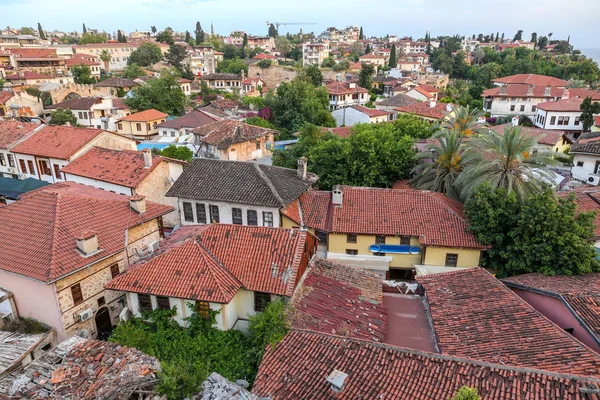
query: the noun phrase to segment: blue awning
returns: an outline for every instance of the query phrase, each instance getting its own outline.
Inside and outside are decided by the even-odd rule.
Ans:
[[[49,183],[44,181],[32,178],[28,178],[24,180],[21,180],[9,178],[0,178],[0,195],[4,196],[7,198],[15,200],[22,194],[39,188],[48,185]]]

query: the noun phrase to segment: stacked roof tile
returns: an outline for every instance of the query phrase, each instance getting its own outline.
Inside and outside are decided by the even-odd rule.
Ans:
[[[558,144],[559,140],[563,139],[571,143],[572,141],[567,137],[563,131],[551,130],[547,130],[535,127],[529,127],[521,126],[520,128],[523,134],[531,137],[535,139],[538,144],[542,144],[547,145],[554,146]],[[502,125],[491,126],[490,129],[500,134],[504,134],[505,128],[513,126],[511,123],[501,124]]]
[[[128,197],[71,182],[52,184],[21,196],[21,200],[0,209],[0,224],[5,228],[0,231],[0,269],[45,282],[51,282],[106,257],[124,251],[125,230],[151,220],[172,211],[173,207],[147,202],[147,211],[141,215],[130,209]],[[76,238],[86,231],[92,231],[97,233],[100,251],[86,257],[82,256],[76,248]]]
[[[43,128],[43,125],[30,123],[25,123],[17,121],[6,121],[4,122],[0,121],[0,148],[7,149],[11,148],[32,134],[37,130]]]
[[[550,101],[538,104],[537,107],[539,110],[550,111],[573,112],[581,112],[581,105],[584,99],[579,98],[571,98],[554,101]]]
[[[306,232],[277,228],[219,224],[204,226],[187,226],[179,229],[170,237],[162,243],[159,251],[148,260],[136,264],[129,271],[105,285],[110,289],[221,303],[228,303],[242,286],[247,290],[291,296],[299,276],[303,274],[316,244],[315,238]]]
[[[241,121],[227,119],[217,121],[202,125],[192,131],[198,138],[202,142],[215,146],[220,149],[228,149],[232,144],[247,142],[258,138],[276,134],[277,131],[253,125],[247,124]]]
[[[565,374],[600,376],[600,356],[540,314],[485,270],[480,268],[475,268],[424,276],[417,279],[425,290],[438,343],[439,350],[444,354],[517,367],[534,368]]]
[[[191,128],[196,128],[213,122],[218,119],[202,111],[198,110],[186,114],[180,117],[169,120],[159,124],[158,127],[161,128],[170,128],[174,129]]]
[[[168,115],[157,110],[153,109],[147,110],[128,115],[120,119],[119,121],[142,122],[148,122],[157,120],[162,119],[167,119]]]
[[[544,97],[553,98],[561,98],[565,92],[566,89],[552,86],[548,92],[545,85],[540,85],[536,86],[524,84],[510,84],[503,88],[496,87],[482,91],[482,97],[512,97],[527,98],[525,97],[540,98]]]
[[[395,110],[405,114],[414,114],[419,116],[441,120],[447,116],[448,112],[448,104],[437,102],[432,108],[430,102],[419,102],[411,104],[401,107],[395,108]]]
[[[294,330],[275,346],[267,348],[252,390],[255,394],[275,400],[302,399],[451,399],[462,386],[475,387],[483,399],[490,400],[521,400],[526,398],[545,400],[568,400],[599,399],[600,381],[596,378],[575,375],[575,371],[559,374],[537,370],[494,364],[400,348],[376,343],[305,331]],[[340,392],[335,392],[327,378],[335,370],[348,374]]]
[[[566,87],[568,84],[568,82],[564,80],[548,76],[533,74],[518,74],[494,79],[493,80],[494,83],[507,84],[521,84],[545,86]]]
[[[94,105],[102,101],[100,97],[79,97],[81,98],[72,99],[68,100],[48,106],[47,109],[55,109],[60,108],[74,110],[89,110]]]
[[[319,191],[309,190],[301,195],[296,201],[289,203],[286,207],[281,210],[282,214],[286,216],[298,224],[322,231],[328,231],[328,216],[330,212],[331,191]]]

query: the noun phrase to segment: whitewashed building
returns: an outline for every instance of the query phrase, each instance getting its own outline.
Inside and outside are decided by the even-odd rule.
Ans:
[[[17,156],[12,152],[12,148],[18,145],[37,131],[45,126],[40,124],[25,123],[17,121],[6,121],[4,122],[0,122],[0,177],[11,178],[19,178],[20,174],[18,165]]]

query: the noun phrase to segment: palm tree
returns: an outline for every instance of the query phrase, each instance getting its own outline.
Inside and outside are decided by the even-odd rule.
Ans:
[[[570,89],[573,88],[585,88],[586,84],[584,80],[572,79],[574,78],[570,79],[569,79],[567,87]]]
[[[416,189],[429,190],[442,193],[456,200],[460,200],[460,191],[457,190],[456,181],[463,172],[472,162],[473,156],[470,150],[463,145],[464,136],[460,134],[458,130],[444,131],[439,132],[434,138],[432,143],[427,146],[427,150],[417,154],[417,165],[413,168],[412,173],[417,173],[409,183],[410,187]]]
[[[99,57],[103,62],[104,63],[105,71],[108,72],[109,70],[109,64],[112,58],[110,54],[107,50],[102,50],[102,51]]]
[[[452,106],[452,111],[448,114],[451,116],[442,123],[442,128],[448,131],[455,130],[462,136],[468,137],[476,133],[481,133],[485,132],[483,123],[479,122],[479,119],[485,115],[482,111],[476,108],[472,109],[468,106],[464,107],[458,107]]]
[[[488,182],[493,188],[504,188],[510,192],[515,192],[520,201],[531,194],[541,192],[546,186],[545,182],[552,182],[553,175],[547,167],[558,163],[552,153],[547,151],[537,152],[534,148],[536,144],[536,139],[522,132],[519,126],[507,126],[503,134],[494,131],[471,138],[466,145],[472,152],[475,159],[473,164],[457,179],[456,186],[460,188],[460,198],[467,199],[473,194],[477,186],[484,182]]]

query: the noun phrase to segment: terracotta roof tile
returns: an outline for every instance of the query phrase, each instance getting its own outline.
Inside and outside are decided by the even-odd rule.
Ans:
[[[245,122],[227,119],[217,121],[202,125],[192,131],[198,138],[202,142],[215,146],[220,149],[228,149],[232,144],[247,142],[258,138],[276,134],[278,131],[244,123]]]
[[[57,58],[56,50],[52,49],[32,48],[7,48],[6,50],[13,54],[18,58]]]
[[[6,78],[8,80],[13,80],[34,79],[52,79],[53,77],[48,75],[44,75],[36,72],[28,71],[23,71],[17,74],[7,75]]]
[[[9,149],[17,143],[32,134],[37,129],[43,128],[43,125],[30,123],[25,123],[17,121],[6,121],[4,122],[0,121],[0,148]]]
[[[129,270],[105,286],[110,289],[222,303],[228,303],[241,287],[249,290],[291,296],[296,285],[297,278],[302,275],[314,250],[316,239],[308,233],[290,229],[220,224],[213,224],[206,226],[186,226],[175,231],[173,236],[162,243],[158,252],[147,261],[135,265]]]
[[[392,112],[385,111],[376,109],[373,109],[358,105],[354,105],[350,107],[365,114],[370,117],[375,117],[384,116],[392,114]]]
[[[331,232],[373,235],[391,235],[414,236],[419,237],[422,245],[431,246],[442,246],[472,248],[483,248],[470,232],[462,214],[462,205],[441,194],[427,191],[386,189],[343,186],[343,200],[341,206],[333,206],[331,221]]]
[[[444,354],[519,367],[536,368],[559,373],[600,376],[600,356],[540,314],[485,270],[480,268],[475,268],[418,277],[418,281],[424,288],[427,297],[440,351]]]
[[[93,86],[100,87],[104,87],[125,88],[131,88],[139,85],[138,83],[132,80],[124,78],[113,77],[97,83]]]
[[[516,97],[525,98],[529,97],[536,98],[541,98],[545,97],[552,98],[559,98],[563,96],[565,89],[552,86],[547,94],[545,85],[541,85],[530,87],[530,85],[524,84],[510,84],[505,87],[505,92],[499,87],[484,90],[482,93],[482,97]]]
[[[153,121],[161,119],[166,119],[169,115],[154,109],[147,110],[128,115],[120,119],[119,121],[142,122],[146,122]]]
[[[339,95],[359,93],[368,93],[368,90],[359,86],[355,84],[355,87],[351,88],[349,83],[345,82],[333,82],[326,85],[327,90],[329,94],[335,95]]]
[[[329,230],[328,223],[328,216],[330,213],[330,209],[331,192],[327,191],[323,191],[309,190],[302,194],[299,199],[292,202],[282,209],[281,213],[297,223],[310,228],[320,230],[325,232]]]
[[[551,130],[547,130],[535,127],[530,127],[520,126],[522,133],[529,136],[534,138],[538,144],[543,144],[547,145],[554,146],[558,144],[559,140],[564,139],[570,142],[572,141],[568,138],[563,131]],[[506,127],[512,126],[512,123],[500,124],[502,125],[491,126],[490,129],[502,135],[503,135]]]
[[[73,59],[69,59],[65,60],[65,66],[70,67],[82,65],[93,66],[97,66],[101,65],[100,63],[96,61],[92,61],[85,58],[71,58]]]
[[[218,120],[216,117],[211,116],[203,111],[196,110],[183,115],[183,116],[171,119],[157,125],[160,128],[170,128],[174,129],[189,128],[196,128]]]
[[[149,168],[145,168],[144,155],[142,151],[123,150],[121,151],[95,147],[83,155],[62,168],[62,172],[128,187],[135,188],[162,162],[168,160],[163,157],[152,155],[152,164]],[[180,163],[188,164],[179,160],[175,160]]]
[[[397,107],[402,107],[407,106],[411,104],[419,103],[419,101],[413,98],[402,93],[401,93],[394,96],[381,101],[375,103],[376,106]]]
[[[14,147],[12,151],[16,153],[27,154],[43,157],[50,157],[59,159],[67,160],[76,152],[92,140],[107,131],[98,129],[61,126],[46,126],[21,143]]]
[[[594,101],[600,101],[600,91],[594,90],[590,90],[582,88],[570,88],[569,91],[571,97],[578,97],[584,99],[588,97],[589,97]]]
[[[68,100],[48,106],[46,109],[51,109],[51,110],[59,108],[67,109],[72,110],[90,110],[92,106],[96,104],[101,103],[102,99],[99,97],[79,97],[81,98],[72,99]]]
[[[293,329],[277,346],[268,347],[262,361],[252,390],[255,394],[275,400],[310,399],[451,399],[462,386],[475,387],[484,400],[521,400],[527,398],[543,400],[569,400],[598,399],[597,394],[583,394],[581,388],[600,389],[600,383],[596,378],[557,374],[539,370],[518,368],[429,353],[365,341]],[[341,392],[336,393],[326,379],[335,369],[348,374]]]
[[[441,120],[447,116],[448,112],[447,108],[448,104],[439,102],[436,102],[435,106],[431,108],[430,102],[419,102],[407,105],[407,106],[395,108],[395,110],[402,113],[413,114],[420,116]]]
[[[71,182],[52,184],[20,196],[20,200],[0,210],[0,223],[5,229],[0,231],[0,269],[27,276],[45,282],[50,282],[111,255],[122,251],[125,239],[125,229],[153,219],[172,211],[173,207],[147,202],[147,211],[143,214],[138,214],[130,209],[128,197]],[[98,236],[100,251],[87,257],[82,257],[76,248],[76,238],[85,231],[94,231]]]
[[[568,84],[568,82],[564,80],[548,76],[533,74],[517,74],[514,75],[493,79],[493,83],[494,82],[505,84],[528,84],[542,86],[547,86],[545,85],[560,87],[566,87]]]
[[[546,111],[564,111],[581,112],[580,107],[584,99],[578,98],[570,98],[566,99],[541,103],[540,102],[537,106],[538,109]]]
[[[330,132],[335,135],[342,138],[346,138],[346,137],[350,136],[352,127],[350,126],[340,126],[342,127],[330,128],[323,128],[320,130]]]
[[[0,91],[0,104],[6,104],[7,101],[14,97],[15,93],[10,91]]]

